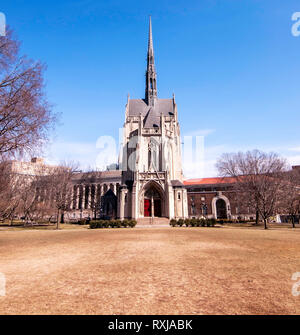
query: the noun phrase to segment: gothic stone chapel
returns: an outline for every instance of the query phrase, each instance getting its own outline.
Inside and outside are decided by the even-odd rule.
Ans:
[[[203,178],[183,180],[180,131],[177,109],[174,95],[172,99],[159,99],[157,95],[157,78],[155,69],[151,19],[150,18],[145,95],[144,99],[128,99],[126,106],[122,145],[117,170],[97,171],[89,173],[76,173],[73,179],[73,199],[68,212],[69,219],[106,217],[123,219],[128,218],[137,219],[139,223],[148,222],[148,218],[171,218],[204,217],[221,219],[242,217],[252,219],[253,214],[240,208],[234,187],[235,181],[231,178]],[[154,223],[161,223],[167,219],[156,219]],[[33,168],[40,162],[27,163]],[[40,199],[45,199],[44,194],[39,194]]]
[[[180,129],[178,121],[177,107],[174,96],[170,99],[160,99],[157,95],[157,77],[155,68],[151,18],[150,17],[145,96],[145,99],[128,99],[125,114],[125,121],[123,135],[122,151],[120,155],[119,165],[122,172],[118,198],[118,215],[119,219],[130,218],[137,219],[147,217],[188,218],[187,192],[183,182],[183,177],[181,155],[181,148]]]

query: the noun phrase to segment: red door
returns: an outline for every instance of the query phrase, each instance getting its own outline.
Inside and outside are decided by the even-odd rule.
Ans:
[[[149,199],[145,199],[144,202],[144,216],[146,217],[150,217],[151,215],[151,201]]]

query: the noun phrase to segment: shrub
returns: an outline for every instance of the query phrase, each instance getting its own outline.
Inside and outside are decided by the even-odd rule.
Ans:
[[[114,228],[118,228],[118,220],[113,220],[109,221],[111,222],[111,227]]]
[[[197,219],[191,219],[190,222],[191,227],[197,227],[198,221]]]
[[[185,219],[184,222],[185,226],[188,227],[189,227],[190,223],[191,225],[191,220],[189,219]]]
[[[201,227],[205,227],[206,225],[206,223],[207,219],[201,218],[200,221]]]
[[[184,223],[184,220],[183,219],[179,219],[177,223],[180,227],[182,227]]]
[[[91,221],[90,224],[90,229],[96,229],[97,227],[97,222],[95,221]]]
[[[123,220],[122,222],[122,226],[125,228],[129,227],[129,221],[127,220]]]
[[[110,226],[109,221],[107,220],[100,220],[100,228],[109,228]]]
[[[117,228],[121,228],[122,226],[122,221],[120,220],[115,220],[115,227]]]
[[[173,219],[171,221],[170,219],[170,224],[172,227],[176,227],[177,225],[177,220]]]
[[[134,220],[128,221],[130,220],[122,220],[124,221],[118,220],[92,220],[94,221],[90,221],[90,229],[94,229],[109,228],[119,228],[123,227],[127,228],[128,227],[132,227],[132,228],[136,226],[137,222]]]
[[[137,222],[138,221],[132,220],[130,220],[128,224],[130,228],[134,228],[136,226]]]
[[[78,220],[76,224],[81,225],[86,225],[87,224],[87,220],[85,219],[82,219]]]
[[[92,220],[94,221],[90,221],[90,229],[95,229],[104,228],[104,225],[102,220]]]
[[[214,227],[216,225],[217,221],[215,218],[213,218],[209,221],[211,222],[211,226]]]
[[[196,220],[196,227],[200,227],[201,225],[201,219],[199,218],[197,219]]]

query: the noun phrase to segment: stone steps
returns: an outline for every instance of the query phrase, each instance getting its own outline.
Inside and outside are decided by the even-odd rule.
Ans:
[[[167,218],[152,218],[149,217],[145,218],[141,218],[137,219],[137,227],[154,226],[169,226],[169,224],[170,220]]]

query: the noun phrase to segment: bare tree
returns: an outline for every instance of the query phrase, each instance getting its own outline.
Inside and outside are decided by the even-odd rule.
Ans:
[[[30,184],[26,183],[22,186],[22,177],[18,174],[11,172],[9,160],[13,157],[32,152],[38,148],[47,137],[49,131],[55,123],[56,115],[52,112],[44,92],[43,72],[45,68],[40,62],[35,62],[19,54],[19,44],[13,37],[12,31],[8,28],[6,36],[0,36],[0,164],[0,214],[1,218],[10,218],[12,222],[17,210],[20,210],[20,204],[23,196],[23,204],[30,202],[29,198],[33,193],[22,193]],[[27,198],[25,202],[25,195]]]
[[[30,171],[26,171],[22,169],[22,166],[13,167],[15,162],[2,162],[0,165],[0,185],[1,183],[0,192],[1,195],[0,200],[0,215],[2,219],[10,219],[11,225],[15,216],[24,217],[24,221],[32,221],[36,213],[38,202],[37,194],[36,190],[46,174],[48,173],[49,168],[43,164],[37,164],[31,167]]]
[[[280,200],[278,204],[278,209],[280,212],[288,214],[291,219],[292,227],[295,228],[295,216],[300,213],[300,171],[295,169],[286,173],[284,177],[285,181],[281,189],[280,196]]]
[[[35,62],[19,55],[19,45],[17,41],[13,39],[12,31],[9,29],[6,36],[0,36],[0,158],[3,160],[12,157],[13,155],[31,151],[37,148],[47,137],[48,131],[54,124],[56,117],[51,111],[44,92],[43,72],[45,68],[40,62]]]
[[[25,222],[25,226],[29,221],[33,224],[34,220],[42,219],[43,217],[39,216],[39,200],[37,192],[38,187],[41,183],[41,182],[45,177],[44,172],[43,174],[44,169],[44,165],[40,165],[38,170],[36,170],[34,174],[28,175],[23,175],[19,176],[19,183],[18,196],[19,200],[18,211],[19,216],[24,218]]]
[[[11,171],[11,166],[9,162],[2,162],[0,165],[0,218],[3,220],[8,219],[12,223],[16,213],[18,207],[20,202],[20,192],[22,184],[21,179],[19,176]]]
[[[45,176],[44,183],[44,190],[47,195],[45,201],[48,202],[51,208],[56,211],[56,215],[57,219],[56,228],[59,229],[60,227],[60,223],[66,212],[71,210],[73,199],[73,185],[72,180],[77,170],[77,166],[74,164],[67,164],[65,163],[62,165],[52,169],[51,173]]]
[[[275,212],[281,188],[284,182],[283,177],[283,173],[286,169],[286,164],[285,160],[280,158],[276,153],[266,153],[256,150],[243,153],[242,152],[229,154],[224,154],[218,161],[216,165],[220,175],[224,177],[229,176],[235,178],[236,182],[235,184],[236,192],[238,192],[242,199],[247,199],[247,205],[255,209],[257,223],[259,215],[263,220],[265,229],[267,229],[267,221]]]

